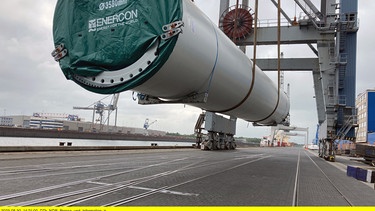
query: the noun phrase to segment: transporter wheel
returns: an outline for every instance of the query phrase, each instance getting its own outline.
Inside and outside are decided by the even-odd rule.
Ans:
[[[235,140],[233,136],[228,136],[228,141],[230,145],[228,146],[230,146],[229,149],[232,150],[236,149],[237,146],[236,145]]]
[[[226,145],[225,142],[221,142],[223,143],[220,143],[220,148],[221,150],[225,150],[226,149]]]
[[[232,145],[232,150],[235,150],[237,146],[235,142],[233,140]]]
[[[201,148],[199,149],[204,150],[210,150],[209,147],[209,141],[207,140],[203,141],[201,144]]]
[[[213,150],[214,148],[213,141],[212,140],[208,140],[205,145],[207,148],[207,150]]]
[[[225,148],[226,150],[230,150],[231,149],[231,145],[229,141],[226,141],[225,144]]]

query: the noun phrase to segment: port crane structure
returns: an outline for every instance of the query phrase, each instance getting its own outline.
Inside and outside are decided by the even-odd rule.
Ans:
[[[288,23],[280,27],[270,24],[263,24],[259,20],[259,27],[256,34],[249,31],[248,35],[234,41],[241,47],[259,45],[280,45],[307,44],[317,58],[293,58],[257,59],[257,65],[264,71],[285,71],[311,71],[313,76],[315,96],[317,108],[318,120],[319,155],[330,161],[335,161],[335,141],[345,139],[355,141],[355,135],[354,128],[357,126],[355,104],[356,70],[356,50],[358,25],[358,0],[320,0],[320,10],[309,0],[294,0],[295,4],[302,10],[304,15],[299,18],[290,18],[279,5],[280,1],[269,0],[275,5]],[[230,18],[233,13],[228,0],[220,0],[220,13],[222,22],[231,22]],[[247,28],[246,24],[240,24],[228,32],[228,36],[239,34]],[[250,11],[248,0],[243,0],[241,5],[234,7]],[[278,30],[281,35],[281,39],[277,38]],[[236,22],[241,22],[239,17]]]
[[[117,105],[119,98],[119,93],[116,94],[113,94],[110,102],[108,105],[103,102],[102,101],[109,96],[107,96],[100,100],[86,107],[84,107],[74,106],[73,109],[84,110],[89,110],[93,111],[92,118],[92,123],[98,122],[99,124],[99,131],[103,131],[103,127],[105,124],[109,125],[110,121],[110,116],[113,111],[115,111],[115,126],[117,126],[117,109],[118,109]],[[107,115],[105,118],[105,111],[107,111]],[[98,116],[97,120],[94,116]]]
[[[143,105],[152,104],[181,103],[198,107],[207,112],[199,118],[195,129],[200,132],[204,121],[208,136],[199,140],[203,149],[235,149],[234,137],[237,117],[261,126],[289,125],[289,97],[280,87],[281,71],[311,71],[313,75],[320,128],[320,137],[325,158],[331,159],[333,155],[331,145],[340,129],[354,113],[354,101],[351,97],[355,91],[355,55],[356,33],[358,29],[357,8],[357,0],[322,0],[320,11],[308,0],[295,0],[296,4],[305,12],[304,19],[291,20],[282,9],[280,1],[271,0],[278,8],[278,25],[264,27],[259,24],[258,13],[258,0],[255,0],[254,10],[249,8],[249,0],[237,1],[235,6],[230,7],[229,0],[221,0],[219,28],[189,0],[145,1],[117,1],[112,5],[106,7],[98,1],[79,3],[59,0],[56,6],[53,29],[55,49],[51,54],[59,64],[66,78],[95,93],[110,94],[131,90],[138,92],[138,103]],[[318,58],[290,59],[281,59],[280,46],[284,44],[308,44]],[[257,45],[278,45],[278,59],[256,59],[256,49]],[[254,57],[251,61],[237,46],[244,50],[247,45],[254,45]],[[276,85],[263,71],[278,70],[279,80]],[[281,25],[281,14],[289,21],[286,26]],[[223,117],[217,114],[226,114],[230,119]],[[347,136],[352,136],[350,129]]]

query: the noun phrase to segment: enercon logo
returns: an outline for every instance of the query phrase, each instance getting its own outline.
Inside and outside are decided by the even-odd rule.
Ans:
[[[129,25],[138,22],[138,11],[136,8],[135,10],[131,10],[122,12],[102,18],[100,18],[89,20],[89,28],[88,32],[91,32],[105,30],[111,28],[125,25],[125,24]]]

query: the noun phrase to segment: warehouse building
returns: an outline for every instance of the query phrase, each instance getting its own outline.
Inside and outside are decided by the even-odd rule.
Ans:
[[[0,126],[12,126],[13,124],[12,118],[8,117],[0,117]]]
[[[166,131],[150,130],[151,129],[146,130],[142,128],[138,128],[118,126],[106,125],[95,124],[91,122],[78,121],[66,120],[57,119],[43,118],[36,116],[17,115],[13,116],[0,117],[0,126],[28,128],[43,129],[66,130],[84,132],[109,132],[113,133],[136,134],[156,136],[166,136]]]
[[[364,92],[358,95],[356,99],[356,107],[358,115],[358,127],[356,130],[357,137],[356,142],[361,143],[365,143],[374,144],[375,138],[375,89],[369,89]]]

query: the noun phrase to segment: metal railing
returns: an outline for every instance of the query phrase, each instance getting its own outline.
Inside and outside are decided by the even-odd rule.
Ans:
[[[343,140],[347,134],[351,129],[357,125],[357,116],[355,115],[351,115],[337,133],[335,140]]]

